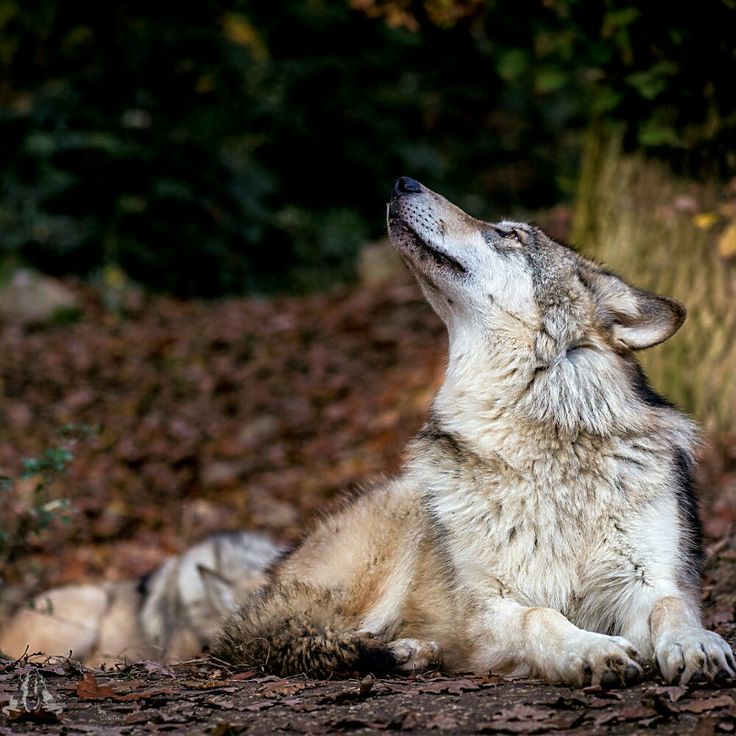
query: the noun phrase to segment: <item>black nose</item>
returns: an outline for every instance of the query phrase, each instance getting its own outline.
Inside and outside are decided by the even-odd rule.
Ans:
[[[396,196],[407,193],[417,193],[421,191],[421,185],[415,180],[406,176],[402,176],[395,181],[393,189],[393,195]]]

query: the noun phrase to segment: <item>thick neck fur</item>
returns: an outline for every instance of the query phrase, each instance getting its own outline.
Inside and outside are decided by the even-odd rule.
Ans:
[[[520,469],[552,454],[563,461],[567,454],[559,451],[576,443],[609,444],[616,448],[647,437],[647,444],[656,437],[658,445],[680,447],[689,455],[695,441],[694,425],[685,417],[671,408],[653,406],[638,394],[635,376],[636,365],[592,339],[586,342],[591,346],[551,357],[540,356],[539,343],[540,333],[536,326],[524,324],[514,317],[510,317],[491,332],[476,324],[450,325],[449,359],[445,380],[434,401],[432,412],[433,419],[444,431],[457,437],[480,458],[501,458],[512,467]]]

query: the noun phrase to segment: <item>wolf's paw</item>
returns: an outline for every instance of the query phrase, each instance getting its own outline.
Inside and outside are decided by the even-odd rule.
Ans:
[[[432,641],[411,639],[398,639],[391,642],[386,645],[395,659],[398,669],[405,672],[418,672],[438,669],[441,665],[441,651],[439,645]]]
[[[561,656],[556,665],[555,679],[577,687],[581,687],[590,684],[608,688],[633,684],[641,678],[642,670],[637,661],[639,654],[633,645],[622,637],[604,635],[586,631],[569,642],[569,647]]]
[[[666,632],[659,640],[655,649],[655,656],[663,676],[669,682],[679,681],[683,686],[694,679],[711,681],[733,678],[736,674],[736,664],[732,650],[728,643],[717,634],[699,627],[683,627]]]

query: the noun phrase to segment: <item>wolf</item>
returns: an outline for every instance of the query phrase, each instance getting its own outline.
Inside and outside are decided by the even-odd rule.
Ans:
[[[720,636],[703,628],[699,604],[702,538],[692,478],[697,427],[650,388],[634,354],[670,338],[683,323],[687,310],[677,301],[636,288],[528,223],[478,220],[410,177],[397,180],[388,207],[388,230],[392,242],[449,332],[449,354],[445,378],[423,427],[409,445],[402,471],[319,520],[300,545],[273,568],[268,585],[243,603],[227,621],[215,650],[218,657],[280,674],[413,671],[440,666],[446,672],[496,672],[574,685],[625,685],[641,678],[643,665],[656,662],[666,681],[711,680],[734,677],[734,653]]]
[[[204,647],[213,643],[226,616],[235,608],[237,599],[255,590],[266,581],[264,570],[284,550],[266,537],[252,532],[235,532],[211,535],[179,555],[168,558],[155,571],[135,580],[59,587],[38,595],[28,604],[19,608],[0,632],[0,652],[14,658],[29,654],[72,656],[90,666],[145,659],[167,662],[181,661],[197,655]]]

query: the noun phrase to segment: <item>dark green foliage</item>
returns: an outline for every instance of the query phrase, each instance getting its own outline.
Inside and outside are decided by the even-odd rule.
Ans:
[[[47,448],[39,458],[25,458],[22,462],[23,470],[21,476],[23,478],[30,478],[38,475],[49,476],[66,472],[68,465],[73,459],[73,454],[68,449],[62,448]]]
[[[666,152],[684,151],[680,163],[736,168],[736,162],[720,154],[734,139],[733,7],[730,0],[711,0],[694,9],[686,4],[522,0],[490,2],[450,26],[436,27],[420,2],[408,3],[416,17],[416,30],[396,28],[351,8],[345,0],[290,0],[275,5],[242,0],[83,3],[79,0],[3,0],[0,9],[0,155],[3,189],[0,205],[0,249],[50,272],[88,273],[113,263],[147,285],[186,294],[215,294],[328,283],[349,275],[358,244],[383,232],[383,208],[392,179],[405,172],[441,189],[478,214],[497,215],[522,202],[527,207],[546,205],[572,190],[580,131],[592,114],[616,116],[630,123],[630,143]]]
[[[537,89],[577,100],[577,105],[593,117],[617,121],[625,126],[627,149],[638,149],[665,159],[690,175],[712,174],[720,176],[736,174],[736,85],[732,84],[736,70],[736,45],[733,40],[733,30],[736,26],[736,2],[732,0],[707,0],[701,3],[673,3],[660,0],[644,3],[619,0],[588,2],[581,0],[556,0],[544,3],[548,14],[537,14],[533,34]]]

